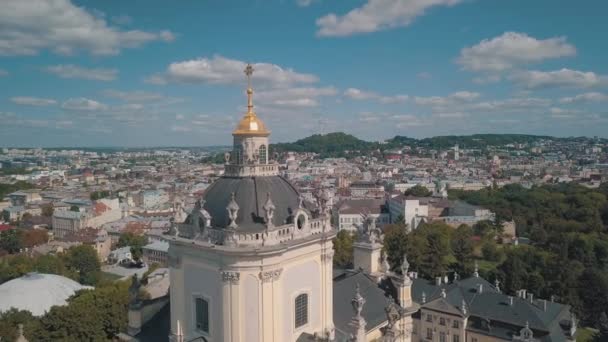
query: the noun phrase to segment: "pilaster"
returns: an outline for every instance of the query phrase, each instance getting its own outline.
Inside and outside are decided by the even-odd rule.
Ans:
[[[240,293],[239,289],[240,279],[240,273],[233,271],[221,271],[222,281],[222,289],[224,329],[224,341],[236,342],[240,342],[240,320],[239,313],[243,310],[240,310]]]
[[[260,271],[259,275],[261,286],[261,306],[262,322],[261,337],[260,341],[277,342],[279,341],[279,322],[281,322],[277,306],[279,303],[279,293],[275,288],[275,284],[278,285],[280,276],[281,276],[283,270],[281,268],[277,269]],[[266,318],[273,318],[271,319],[264,319]]]

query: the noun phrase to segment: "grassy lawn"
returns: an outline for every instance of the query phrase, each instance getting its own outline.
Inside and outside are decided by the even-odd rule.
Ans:
[[[493,270],[498,266],[499,262],[495,262],[484,260],[477,260],[478,263],[480,271],[485,271],[485,272]]]
[[[578,328],[576,334],[576,341],[579,342],[591,342],[595,333],[595,329],[585,328]]]
[[[121,276],[112,273],[102,272],[101,273],[101,280],[104,281],[112,282],[117,280],[121,278]]]

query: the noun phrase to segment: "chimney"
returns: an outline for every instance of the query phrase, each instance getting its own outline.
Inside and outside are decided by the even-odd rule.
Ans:
[[[515,299],[511,296],[508,296],[509,306],[513,306],[514,300]]]
[[[481,294],[482,292],[483,294],[483,284],[477,284],[477,293]]]
[[[441,277],[437,277],[435,278],[436,282],[436,285],[439,286],[442,284],[442,279]]]
[[[531,303],[533,303],[533,295],[534,297],[533,293],[528,293],[527,296],[528,301]]]

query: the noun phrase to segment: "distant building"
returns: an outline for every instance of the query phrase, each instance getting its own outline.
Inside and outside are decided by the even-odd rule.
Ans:
[[[430,198],[399,195],[388,199],[388,207],[392,224],[398,221],[402,217],[409,230],[415,230],[421,222],[428,217],[429,209],[428,202]]]
[[[377,184],[373,182],[367,181],[359,181],[351,183],[349,187],[350,191],[352,197],[361,198],[380,198],[384,197],[384,192],[385,190],[383,185]]]
[[[390,215],[385,205],[385,201],[381,199],[350,199],[339,203],[337,209],[337,223],[339,230],[343,230],[356,231],[358,226],[362,224],[364,219],[364,215],[375,220],[378,227],[381,227],[386,224],[390,223]]]
[[[28,203],[41,200],[40,191],[38,190],[32,189],[30,190],[22,190],[9,194],[8,196],[10,199],[12,206],[24,206]]]
[[[162,268],[168,266],[168,255],[169,243],[165,241],[155,241],[143,247],[143,259],[146,264],[150,265],[154,263],[160,264]]]
[[[111,239],[106,231],[102,229],[88,228],[75,231],[63,237],[64,240],[70,242],[75,242],[83,244],[92,246],[98,254],[100,261],[105,262],[108,258],[111,251],[111,247],[112,243]]]
[[[54,211],[52,219],[53,230],[56,238],[63,239],[66,235],[75,233],[84,228],[98,228],[107,223],[116,221],[122,219],[122,212],[118,199],[101,199],[89,205],[84,205],[78,206],[80,211],[74,211],[63,209]]]

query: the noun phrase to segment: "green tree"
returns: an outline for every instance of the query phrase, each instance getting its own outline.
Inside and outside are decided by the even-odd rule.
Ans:
[[[593,269],[586,269],[579,278],[579,296],[585,309],[581,318],[584,323],[598,328],[600,325],[599,319],[601,315],[608,307],[608,276],[603,272]]]
[[[341,230],[333,240],[334,254],[333,261],[335,266],[341,268],[352,268],[353,264],[353,245],[356,235],[346,230]]]
[[[426,241],[426,253],[424,253],[423,262],[421,273],[428,278],[432,278],[445,275],[446,274],[449,261],[448,259],[451,254],[450,245],[449,241],[450,241],[449,235],[452,228],[443,223],[438,223],[424,224],[416,230],[413,234],[422,234],[422,236]]]
[[[78,206],[74,205],[73,204],[70,208],[70,211],[75,212],[80,212],[80,208]]]
[[[18,325],[23,323],[24,327],[24,334],[28,335],[27,334],[28,329],[32,323],[35,319],[33,315],[29,311],[23,310],[19,310],[12,308],[4,312],[0,312],[0,337],[2,337],[2,340],[11,341],[15,341],[18,336]]]
[[[0,233],[0,249],[4,250],[11,254],[19,252],[22,248],[21,239],[22,231],[18,229],[10,229]]]
[[[483,220],[478,222],[473,225],[473,231],[476,236],[494,236],[494,235],[496,231],[496,227],[491,220]]]
[[[503,281],[503,286],[507,293],[514,293],[519,290],[524,288],[527,277],[526,265],[522,261],[516,254],[512,254],[507,257],[507,259],[499,266],[499,270],[505,275],[505,279]]]
[[[417,269],[418,264],[418,260],[415,256],[408,253],[408,235],[403,225],[386,225],[384,231],[385,231],[384,242],[384,253],[386,253],[387,259],[393,270],[397,269],[401,263],[405,254],[407,254],[412,269]]]
[[[42,215],[47,217],[51,217],[52,216],[54,212],[54,208],[52,204],[48,204],[43,206],[42,207]]]
[[[140,260],[143,254],[143,250],[142,247],[148,244],[148,240],[147,236],[143,235],[137,235],[130,232],[121,234],[119,238],[118,247],[130,246],[130,250],[132,255],[132,258],[137,261]]]
[[[79,280],[82,284],[91,285],[95,285],[99,279],[99,275],[101,266],[95,249],[88,245],[81,245],[70,248],[66,256],[66,264],[68,268],[78,273]]]
[[[488,240],[483,243],[482,248],[482,254],[483,258],[489,261],[498,262],[502,260],[503,254],[501,250],[498,247],[495,241],[493,240]]]
[[[462,224],[452,233],[451,246],[453,255],[456,260],[455,269],[458,272],[462,275],[466,275],[470,274],[472,270],[473,250],[473,241],[472,243],[473,231],[468,225]]]
[[[399,214],[396,218],[395,220],[395,224],[398,225],[405,226],[405,218],[403,214]]]
[[[594,335],[593,340],[595,342],[603,342],[608,341],[608,316],[606,312],[602,312],[598,320],[599,321],[598,332]]]
[[[432,195],[432,191],[431,191],[427,188],[426,187],[419,184],[418,184],[413,187],[405,191],[404,194],[407,196],[424,197],[428,197]]]

